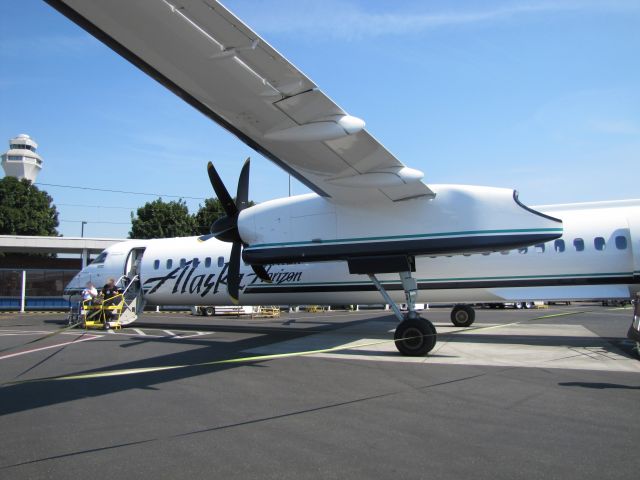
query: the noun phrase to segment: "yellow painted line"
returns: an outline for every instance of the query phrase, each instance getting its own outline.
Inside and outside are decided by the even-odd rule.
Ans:
[[[97,372],[37,378],[4,383],[0,387],[26,383],[30,383],[42,381],[63,381],[92,379],[150,373],[194,367],[247,363],[305,356],[382,345],[395,342],[394,338],[352,345],[343,345],[329,348],[295,352],[242,357],[191,364],[172,365],[168,366],[112,370]],[[444,337],[470,331],[497,329],[532,321],[575,315],[593,312],[589,310],[550,314],[505,324],[463,329],[445,333],[436,336]],[[411,340],[418,337],[411,337],[404,340]]]

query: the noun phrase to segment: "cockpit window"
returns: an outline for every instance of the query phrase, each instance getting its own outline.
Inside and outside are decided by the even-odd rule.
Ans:
[[[107,258],[107,253],[108,252],[104,251],[97,256],[91,263],[92,264],[102,264],[104,263],[106,258]]]

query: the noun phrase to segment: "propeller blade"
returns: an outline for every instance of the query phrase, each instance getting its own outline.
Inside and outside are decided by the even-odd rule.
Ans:
[[[215,235],[210,233],[211,234],[202,235],[198,237],[198,241],[200,242],[204,242],[211,239],[211,238],[215,238]]]
[[[267,283],[272,283],[272,281],[268,273],[265,268],[261,265],[251,265],[252,269],[256,275],[256,276],[262,280]]]
[[[241,255],[241,243],[237,241],[233,243],[227,273],[227,291],[233,302],[236,306],[239,302],[240,267]]]
[[[239,177],[237,190],[236,203],[236,208],[240,211],[248,207],[249,201],[248,197],[249,191],[249,184],[250,162],[250,158],[247,158],[244,164]]]
[[[223,208],[230,218],[239,212],[233,200],[213,165],[212,162],[208,162],[207,169],[208,175],[212,186]]]
[[[216,220],[211,227],[211,233],[220,240],[230,242],[234,242],[240,240],[237,228],[237,216],[229,217],[227,215]]]

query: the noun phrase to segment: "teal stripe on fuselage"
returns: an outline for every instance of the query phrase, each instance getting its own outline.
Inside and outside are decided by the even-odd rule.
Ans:
[[[584,273],[562,274],[538,275],[497,276],[477,277],[461,277],[439,278],[420,278],[416,279],[418,283],[439,282],[481,281],[492,280],[512,280],[572,278],[607,277],[617,276],[622,277],[633,276],[634,272],[607,272],[605,273]],[[346,281],[342,282],[308,282],[286,283],[279,283],[275,286],[290,286],[345,285],[350,285],[368,283],[367,281]],[[381,283],[386,284],[401,284],[400,280],[382,280]],[[268,286],[273,286],[270,284],[257,284],[253,287]]]
[[[273,243],[255,244],[248,247],[244,250],[256,249],[258,248],[305,245],[317,245],[343,243],[347,244],[352,243],[386,240],[390,241],[406,239],[433,238],[467,236],[475,236],[495,234],[528,233],[551,233],[555,232],[560,233],[564,232],[562,228],[537,228],[533,229],[518,229],[496,230],[462,231],[429,233],[430,234],[414,234],[391,236],[365,237],[347,238],[324,240],[319,242],[309,241],[302,241]]]

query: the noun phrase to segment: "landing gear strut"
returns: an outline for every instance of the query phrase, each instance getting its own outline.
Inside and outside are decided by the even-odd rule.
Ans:
[[[417,293],[417,284],[410,271],[399,272],[403,288],[405,293],[408,312],[404,316],[399,307],[391,298],[375,275],[370,273],[368,275],[387,303],[392,309],[395,315],[400,322],[395,331],[394,338],[396,347],[401,354],[408,356],[425,356],[435,347],[437,333],[433,324],[428,320],[419,316],[415,308],[415,300]]]

